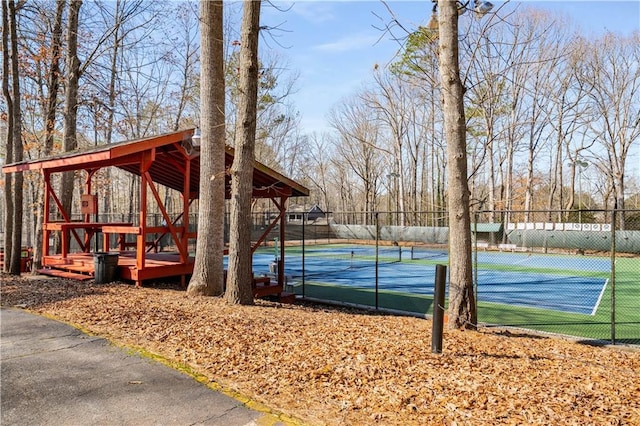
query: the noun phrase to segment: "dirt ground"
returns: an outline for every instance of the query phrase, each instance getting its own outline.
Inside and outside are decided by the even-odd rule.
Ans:
[[[183,364],[207,379],[312,425],[423,425],[440,424],[457,425],[510,424],[640,425],[640,352],[627,349],[589,346],[566,340],[484,328],[477,332],[446,330],[442,355],[431,353],[431,320],[375,314],[354,310],[302,304],[290,305],[259,301],[253,307],[230,306],[219,298],[188,298],[184,291],[166,286],[139,288],[123,283],[99,285],[68,280],[38,280],[2,276],[1,281],[1,302],[3,306],[16,306],[63,320],[120,344],[156,354],[173,363]]]

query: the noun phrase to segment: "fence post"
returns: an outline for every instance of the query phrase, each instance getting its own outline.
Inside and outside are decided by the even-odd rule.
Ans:
[[[473,266],[473,284],[474,298],[476,305],[476,309],[477,311],[478,291],[478,246],[477,242],[478,236],[478,227],[479,213],[475,211],[474,216],[474,225],[473,223],[474,228],[473,233],[474,231],[474,244],[473,263],[472,268]]]
[[[432,353],[442,353],[443,332],[444,316],[444,298],[446,279],[446,265],[438,264],[437,263],[435,272],[434,295],[432,325]]]
[[[375,307],[376,311],[379,307],[378,292],[379,281],[378,280],[378,262],[379,250],[378,252],[379,244],[379,214],[376,210],[375,215]]]
[[[614,206],[612,213],[611,236],[611,280],[610,278],[611,286],[611,341],[615,346],[616,335],[615,337],[616,325],[616,318],[615,295],[615,288],[616,274],[615,270],[616,250],[616,216],[617,210]]]
[[[302,297],[304,298],[306,297],[305,280],[305,248],[306,244],[305,233],[305,223],[308,217],[308,213],[303,213],[302,230],[302,248],[301,253],[302,259]]]

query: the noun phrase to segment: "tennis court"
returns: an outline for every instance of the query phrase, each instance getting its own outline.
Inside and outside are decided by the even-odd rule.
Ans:
[[[605,291],[610,273],[610,260],[606,258],[589,258],[561,255],[501,252],[477,252],[477,297],[479,302],[484,302],[578,314],[595,315]],[[433,296],[435,264],[448,262],[448,252],[435,249],[412,250],[408,247],[379,247],[376,272],[376,246],[350,245],[307,246],[304,252],[304,271],[301,247],[286,248],[285,273],[289,285],[300,286],[304,275],[304,282],[311,285],[335,286],[336,291],[346,289],[374,291],[377,277],[378,291],[427,296]],[[254,273],[259,274],[268,274],[270,264],[275,260],[274,250],[262,249],[254,253]]]

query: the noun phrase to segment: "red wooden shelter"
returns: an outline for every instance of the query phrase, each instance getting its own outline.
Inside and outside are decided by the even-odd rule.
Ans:
[[[90,277],[94,272],[94,251],[119,252],[118,271],[120,277],[140,285],[146,280],[180,275],[182,282],[193,272],[194,258],[188,253],[188,240],[197,238],[197,233],[189,230],[189,207],[199,194],[200,161],[199,150],[193,143],[194,128],[142,139],[100,146],[92,149],[61,154],[54,157],[11,164],[3,167],[4,174],[36,169],[42,172],[45,186],[43,229],[43,266],[46,272],[65,271]],[[98,170],[107,167],[116,167],[140,177],[140,195],[139,218],[135,223],[100,222],[93,220],[98,210],[98,198],[93,192],[92,178]],[[253,251],[264,241],[270,231],[279,223],[280,239],[280,260],[284,262],[284,242],[286,202],[289,197],[308,196],[310,190],[259,162],[255,162],[253,177],[253,198],[270,198],[279,211],[258,241],[253,242]],[[71,220],[71,212],[65,211],[52,185],[52,175],[67,171],[84,171],[85,181],[81,204],[82,220]],[[182,196],[182,209],[178,217],[170,217],[159,194],[158,185],[163,185],[179,192]],[[277,282],[262,283],[274,291],[255,290],[256,296],[282,291],[284,283],[284,263],[278,269]],[[155,201],[163,218],[163,226],[152,226],[146,222],[149,203]],[[177,253],[157,253],[159,236],[169,235]],[[60,253],[52,253],[50,238],[54,232],[59,232],[62,240]],[[225,155],[226,168],[231,167],[235,150],[226,146]],[[103,234],[103,246],[98,249],[92,242],[99,232]],[[230,198],[230,176],[226,175],[226,197]],[[71,237],[80,248],[79,252],[71,253]],[[117,247],[109,247],[111,239],[108,235],[117,235]],[[52,218],[52,206],[56,208],[62,220]],[[135,235],[135,243],[127,242],[127,235]]]

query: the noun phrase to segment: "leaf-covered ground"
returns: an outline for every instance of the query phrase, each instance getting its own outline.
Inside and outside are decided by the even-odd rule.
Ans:
[[[56,317],[124,345],[145,349],[173,362],[182,363],[211,380],[310,424],[345,425],[381,424],[385,425],[574,424],[578,425],[640,424],[640,351],[582,345],[561,339],[485,329],[479,332],[445,330],[443,355],[431,354],[431,322],[423,319],[378,315],[352,310],[309,305],[285,305],[260,301],[249,307],[230,306],[218,298],[190,298],[182,291],[170,288],[139,288],[126,284],[98,285],[67,280],[41,280],[8,278],[1,277],[1,301],[3,306],[17,306]]]

